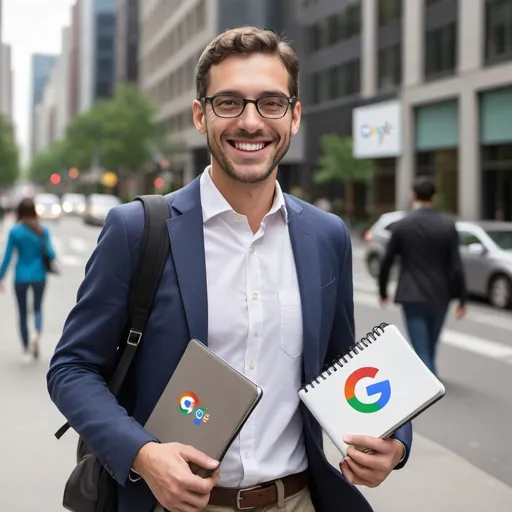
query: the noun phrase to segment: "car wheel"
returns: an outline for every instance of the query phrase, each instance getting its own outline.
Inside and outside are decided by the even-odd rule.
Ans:
[[[369,257],[367,261],[367,267],[370,274],[373,278],[377,278],[379,276],[380,268],[380,258],[375,254],[374,254],[370,256]]]
[[[502,309],[507,309],[511,307],[512,303],[512,282],[506,275],[497,275],[491,279],[488,292],[488,299],[492,306]]]

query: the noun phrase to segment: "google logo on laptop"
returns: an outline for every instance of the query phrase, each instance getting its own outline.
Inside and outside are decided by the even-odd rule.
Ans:
[[[193,420],[194,424],[199,425],[202,423],[207,423],[209,420],[209,416],[210,415],[206,414],[207,409],[201,405],[199,399],[195,393],[188,391],[189,392],[182,393],[179,398],[178,401],[179,408],[181,413],[185,415],[193,414]]]
[[[363,378],[370,378],[374,379],[379,370],[373,367],[362,367],[352,373],[347,379],[345,385],[345,397],[350,406],[357,411],[363,413],[373,413],[378,411],[384,407],[389,402],[391,395],[391,389],[389,380],[383,380],[366,386],[367,395],[370,396],[381,394],[379,398],[376,402],[370,403],[361,402],[356,396],[355,391],[356,384]]]

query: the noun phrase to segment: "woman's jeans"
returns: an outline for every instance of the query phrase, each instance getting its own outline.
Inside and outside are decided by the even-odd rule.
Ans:
[[[20,330],[23,346],[25,349],[29,347],[29,335],[27,321],[28,310],[27,307],[27,298],[29,289],[32,288],[33,292],[33,306],[35,326],[35,329],[39,334],[42,330],[42,314],[41,310],[43,297],[45,288],[46,281],[40,282],[15,282],[15,291],[18,305],[19,321]]]

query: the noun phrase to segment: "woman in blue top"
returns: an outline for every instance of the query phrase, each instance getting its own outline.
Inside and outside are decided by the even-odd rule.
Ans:
[[[55,260],[55,253],[52,245],[48,228],[41,226],[32,199],[26,198],[19,204],[17,212],[18,223],[10,229],[7,245],[3,262],[0,268],[0,292],[4,290],[2,281],[9,266],[14,250],[17,254],[17,259],[15,271],[14,282],[19,314],[19,324],[25,358],[30,358],[29,335],[27,323],[27,300],[28,290],[32,287],[33,293],[35,325],[36,335],[33,346],[33,354],[36,359],[39,354],[39,342],[42,330],[42,315],[41,310],[46,281],[46,270],[43,261],[43,236],[46,243],[46,249],[50,260]]]

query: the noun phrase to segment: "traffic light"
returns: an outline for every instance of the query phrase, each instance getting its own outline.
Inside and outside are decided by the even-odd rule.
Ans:
[[[51,183],[55,185],[59,184],[61,180],[61,178],[59,174],[57,173],[53,173],[50,178]]]
[[[154,184],[155,188],[159,189],[164,187],[165,184],[163,179],[159,177],[155,179]]]
[[[78,169],[76,168],[71,168],[68,173],[70,178],[73,179],[77,179],[79,175],[80,174]]]

